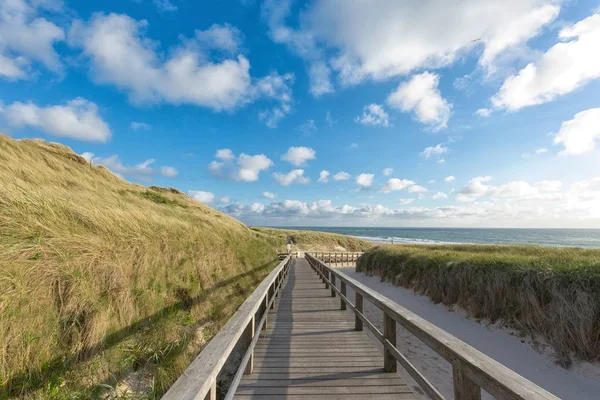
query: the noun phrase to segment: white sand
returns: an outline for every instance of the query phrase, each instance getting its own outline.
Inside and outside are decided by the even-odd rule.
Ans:
[[[446,306],[432,303],[429,298],[415,294],[413,291],[383,282],[377,277],[369,277],[361,273],[356,273],[354,267],[338,267],[338,269],[382,294],[479,350],[562,399],[600,399],[600,364],[579,363],[567,371],[554,363],[549,348],[518,337],[511,330],[495,325],[485,325],[469,319],[458,311],[448,310]],[[402,328],[398,326],[397,337],[399,350],[408,358],[447,399],[453,399],[451,365],[426,345]],[[370,320],[382,331],[382,312],[365,300],[364,309]],[[353,298],[354,294],[349,290],[347,294]],[[492,398],[485,393],[485,398]],[[538,352],[531,346],[536,346]]]

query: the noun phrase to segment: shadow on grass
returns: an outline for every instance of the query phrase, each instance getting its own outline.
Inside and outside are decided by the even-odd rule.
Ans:
[[[252,276],[268,268],[276,260],[273,260],[258,267],[224,280],[209,288],[204,290],[197,297],[190,297],[184,293],[178,292],[179,301],[156,312],[106,336],[103,341],[69,356],[60,356],[46,362],[41,368],[27,370],[10,377],[0,388],[0,400],[15,397],[19,397],[40,389],[53,382],[79,364],[90,359],[99,353],[120,343],[141,330],[154,325],[163,319],[180,310],[187,310],[207,300],[211,294],[220,289],[235,283],[248,276]],[[196,324],[207,322],[212,318],[208,317],[195,323]],[[120,372],[111,376],[119,376]],[[183,345],[179,352],[183,351]]]

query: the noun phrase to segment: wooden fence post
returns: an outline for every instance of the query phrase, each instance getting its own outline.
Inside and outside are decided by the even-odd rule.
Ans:
[[[335,297],[336,295],[336,293],[334,289],[336,286],[336,278],[332,271],[331,273],[330,271],[331,289],[331,297]]]
[[[396,346],[396,321],[384,312],[384,339],[386,339],[393,344],[392,345]],[[396,372],[397,368],[397,362],[393,354],[384,348],[384,368],[385,372]]]
[[[247,352],[254,336],[255,330],[255,317],[253,316],[251,320],[248,324],[244,333],[244,348]],[[254,363],[254,352],[252,351],[248,362],[243,373],[247,375],[253,373]]]
[[[268,294],[268,298],[270,299],[274,298],[274,283],[269,287]],[[274,309],[275,305],[275,304],[274,300],[270,307],[270,309]]]
[[[206,400],[216,400],[217,396],[216,395],[216,380],[214,381],[208,393],[206,394],[205,399]]]
[[[345,281],[341,280],[340,283],[340,289],[341,293],[345,298],[346,296],[346,285]],[[346,310],[346,303],[342,297],[340,297],[340,301],[341,305],[340,304],[341,310]]]
[[[362,315],[363,311],[363,298],[361,294],[356,291],[355,292],[355,306],[356,310],[360,312]],[[358,331],[362,331],[363,329],[363,323],[361,319],[356,315],[355,316],[355,330]]]
[[[262,307],[264,311],[263,310],[265,317],[264,323],[262,329],[264,331],[266,331],[268,323],[268,314],[269,310],[268,308],[269,296],[268,291],[264,299],[264,303]]]
[[[481,388],[472,381],[466,376],[459,361],[453,364],[453,375],[454,397],[455,400],[481,400]]]

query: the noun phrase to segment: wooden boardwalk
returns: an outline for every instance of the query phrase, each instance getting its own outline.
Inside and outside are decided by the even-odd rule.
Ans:
[[[268,328],[260,335],[254,351],[254,372],[241,378],[234,399],[275,399],[286,398],[337,399],[415,399],[413,392],[397,374],[384,372],[382,352],[364,332],[354,330],[355,320],[353,315],[340,309],[339,297],[331,297],[331,293],[305,259],[296,259],[280,297],[276,302],[275,308],[268,313]]]

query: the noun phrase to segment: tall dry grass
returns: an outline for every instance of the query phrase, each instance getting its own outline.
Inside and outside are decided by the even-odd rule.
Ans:
[[[177,190],[145,187],[128,183],[101,166],[93,166],[66,147],[37,140],[16,140],[0,135],[0,393],[0,397],[49,398],[83,397],[123,393],[135,386],[133,380],[144,383],[138,392],[149,397],[158,396],[167,388],[274,265],[277,252],[285,249],[284,238],[252,230],[233,218],[192,200]]]
[[[600,250],[573,248],[556,248],[532,246],[451,245],[386,245],[372,249],[359,258],[356,271],[379,276],[395,285],[413,289],[417,292],[429,296],[435,303],[456,304],[465,309],[472,317],[496,321],[501,320],[525,334],[535,337],[541,336],[556,349],[558,362],[567,368],[571,364],[573,356],[589,361],[600,361]]]

